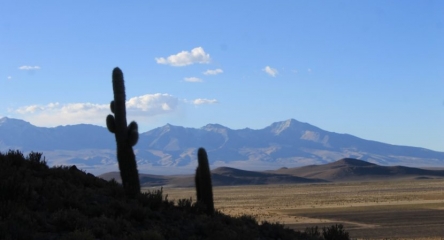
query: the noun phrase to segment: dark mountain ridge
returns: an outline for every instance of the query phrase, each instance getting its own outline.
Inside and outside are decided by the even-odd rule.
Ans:
[[[224,186],[247,185],[285,184],[312,183],[326,182],[325,180],[317,179],[311,179],[283,174],[251,171],[242,170],[228,167],[220,167],[211,171],[212,175],[212,182],[213,186]],[[159,175],[143,174],[139,174],[139,178],[142,186],[147,187],[159,186],[176,187],[195,187],[194,179],[194,175],[167,175],[163,176]],[[109,172],[111,173],[106,173],[99,176],[101,178],[107,180],[115,179],[117,182],[121,182],[120,173],[118,172]]]
[[[382,166],[357,159],[345,158],[331,163],[319,165],[311,165],[295,168],[281,168],[276,170],[260,171],[249,171],[228,167],[221,167],[211,170],[213,186],[255,185],[280,184],[322,183],[324,182],[347,181],[371,181],[398,179],[413,179],[444,178],[444,170],[430,170],[400,166]],[[194,187],[194,175],[183,175],[165,176],[144,174],[139,175],[142,186],[153,186],[186,187]],[[101,175],[98,177],[108,180],[114,179],[120,183],[120,176],[118,172],[113,172]]]
[[[280,169],[268,172],[301,177],[308,178],[317,178],[332,181],[343,181],[366,180],[396,179],[405,178],[436,177],[444,177],[444,170],[431,170],[401,166],[382,166],[357,159],[345,158],[346,159],[341,159],[335,162],[321,165],[311,165],[303,167]]]

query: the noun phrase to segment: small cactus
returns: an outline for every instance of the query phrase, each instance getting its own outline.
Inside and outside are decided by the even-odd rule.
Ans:
[[[112,79],[113,85],[114,99],[110,104],[110,108],[114,116],[111,114],[107,116],[106,123],[108,130],[115,135],[117,147],[117,158],[118,162],[123,186],[128,197],[135,198],[140,192],[140,185],[135,155],[132,147],[137,143],[139,136],[137,123],[133,121],[127,126],[125,98],[125,91],[123,75],[122,71],[117,67],[113,69]]]
[[[208,156],[204,148],[198,148],[198,166],[196,170],[195,181],[196,186],[197,202],[204,204],[207,215],[213,215],[215,210],[214,209],[213,195],[212,188],[211,174],[209,166]]]

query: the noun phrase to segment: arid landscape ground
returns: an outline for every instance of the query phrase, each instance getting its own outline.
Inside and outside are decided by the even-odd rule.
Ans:
[[[214,187],[214,193],[215,207],[222,212],[231,215],[237,215],[248,214],[254,216],[258,221],[265,220],[282,223],[291,228],[302,230],[311,226],[327,226],[337,223],[342,223],[352,238],[365,239],[438,239],[444,238],[444,179],[422,179],[409,178],[403,179],[382,181],[321,183],[311,184],[265,185],[232,186],[228,187]],[[164,188],[164,193],[168,195],[168,199],[195,198],[195,188]]]

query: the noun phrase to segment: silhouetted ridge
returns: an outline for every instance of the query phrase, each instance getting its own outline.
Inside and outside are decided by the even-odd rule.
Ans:
[[[220,167],[213,170],[212,174],[214,182],[213,183],[214,186],[235,185],[244,185],[251,184],[255,185],[272,184],[279,184],[302,183],[307,183],[324,182],[323,180],[317,179],[309,179],[301,177],[294,176],[267,172],[260,172],[243,170],[227,167]]]
[[[382,166],[361,160],[350,158],[344,158],[334,162],[321,165],[311,165],[300,167],[287,169],[283,168],[267,172],[276,173],[308,178],[322,179],[330,181],[343,181],[366,180],[370,180],[404,178],[425,177],[423,176],[432,177],[444,177],[444,170],[428,170],[417,168],[398,166]]]
[[[378,165],[371,163],[370,163],[366,161],[356,159],[352,158],[343,158],[335,162],[326,165],[335,166],[339,166],[356,167],[375,166],[377,166]]]
[[[221,168],[214,169],[212,172],[212,174],[217,174],[226,176],[242,178],[245,177],[263,177],[264,175],[264,173],[252,171],[250,171],[238,169],[227,167],[219,167]]]
[[[250,171],[244,170],[228,167],[219,167],[211,171],[212,173],[219,174],[232,174],[237,173],[235,174],[249,173],[253,171]]]

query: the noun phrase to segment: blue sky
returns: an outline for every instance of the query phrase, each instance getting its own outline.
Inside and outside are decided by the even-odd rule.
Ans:
[[[117,65],[124,71],[127,93],[128,120],[137,120],[141,132],[169,123],[189,127],[200,127],[210,123],[217,123],[236,129],[248,127],[258,129],[277,121],[293,118],[333,132],[348,133],[359,137],[393,144],[416,146],[444,152],[444,1],[177,1],[15,1],[5,0],[0,3],[0,117],[4,116],[23,119],[37,126],[51,126],[86,123],[104,126],[109,104],[112,98],[111,71]]]

